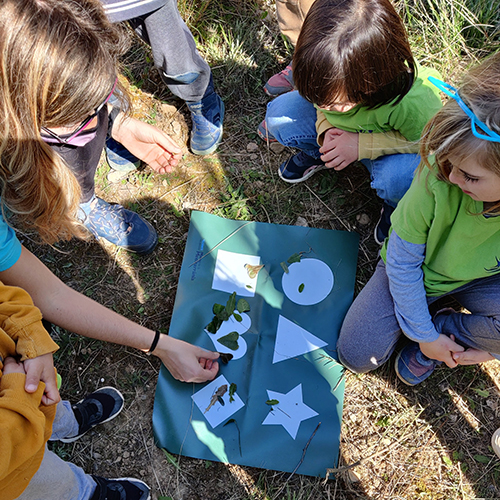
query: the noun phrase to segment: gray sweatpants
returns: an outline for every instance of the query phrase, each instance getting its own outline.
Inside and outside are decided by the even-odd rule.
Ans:
[[[342,325],[337,345],[339,360],[350,370],[357,373],[363,373],[376,369],[387,361],[392,354],[399,339],[404,335],[398,324],[394,311],[394,305],[390,290],[384,262],[380,260],[372,277],[354,301],[347,314]],[[472,314],[444,311],[436,315],[433,319],[437,332],[448,335],[454,334],[458,343],[465,347],[469,347],[489,352],[496,357],[500,357],[500,273],[492,276],[475,280],[443,296],[452,296]],[[429,305],[441,297],[428,297],[427,301]]]
[[[57,455],[46,448],[42,462],[38,470],[31,480],[28,486],[17,500],[87,500],[92,497],[96,487],[95,481],[79,467],[63,460]],[[62,401],[57,405],[56,416],[53,424],[51,440],[55,440],[76,435],[78,431],[78,424],[68,401]]]
[[[153,12],[128,21],[139,36],[151,46],[155,65],[161,70],[162,78],[172,93],[185,101],[192,102],[197,102],[204,96],[211,79],[211,69],[196,49],[196,43],[190,31],[179,14],[176,0],[168,0],[164,6]]]

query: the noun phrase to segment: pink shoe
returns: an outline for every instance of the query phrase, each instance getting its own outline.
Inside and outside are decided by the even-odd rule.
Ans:
[[[276,97],[280,95],[294,90],[294,86],[292,68],[290,63],[285,69],[278,73],[272,76],[267,82],[264,87],[264,91],[268,96],[272,97]]]
[[[263,120],[259,125],[257,131],[258,134],[260,138],[264,141],[268,143],[276,143],[278,142],[276,138],[272,135],[269,133],[265,120]]]

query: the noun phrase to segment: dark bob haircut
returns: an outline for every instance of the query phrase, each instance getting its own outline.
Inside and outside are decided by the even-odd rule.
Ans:
[[[340,100],[373,108],[392,102],[396,105],[407,93],[413,84],[416,70],[414,61],[402,21],[389,0],[316,0],[306,17],[298,40],[293,59],[293,75],[296,88],[305,99],[321,107],[331,106]]]

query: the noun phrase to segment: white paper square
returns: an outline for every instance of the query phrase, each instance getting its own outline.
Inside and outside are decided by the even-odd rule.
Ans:
[[[254,297],[257,283],[258,275],[251,279],[245,266],[247,264],[254,266],[260,265],[260,257],[232,252],[223,250],[218,250],[216,264],[212,286],[213,289],[229,293],[235,292],[239,296]]]
[[[234,400],[233,402],[229,402],[229,390],[230,384],[225,377],[221,375],[209,384],[191,396],[193,400],[213,429],[231,416],[244,406],[244,404],[240,397],[235,393],[233,396]],[[212,397],[222,385],[227,385],[227,391],[222,397],[224,403],[223,407],[218,400],[208,411],[205,410],[209,407]]]

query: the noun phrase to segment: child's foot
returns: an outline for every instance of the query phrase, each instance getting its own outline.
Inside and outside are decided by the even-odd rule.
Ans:
[[[260,138],[264,141],[269,143],[273,143],[278,142],[276,138],[271,134],[270,133],[267,128],[266,122],[264,119],[259,125],[257,131]]]
[[[111,204],[99,198],[95,197],[91,201],[80,205],[81,210],[84,215],[83,223],[97,238],[101,237],[114,244],[127,250],[138,254],[145,255],[151,253],[154,249],[158,241],[158,236],[154,228],[145,220],[134,212],[126,209],[122,206],[118,204]]]
[[[121,393],[116,389],[112,387],[103,387],[94,392],[83,399],[72,407],[76,419],[79,425],[78,435],[62,439],[59,441],[66,443],[74,442],[94,427],[98,425],[109,421],[116,417],[121,411],[124,405],[124,399]]]
[[[407,385],[412,386],[419,384],[429,377],[437,366],[442,363],[428,358],[422,353],[418,344],[413,341],[405,346],[397,356],[395,360],[395,367],[396,373],[400,380]]]
[[[279,166],[278,173],[281,179],[289,183],[297,183],[302,182],[321,170],[327,169],[326,168],[325,164],[319,159],[314,158],[301,151],[301,152],[291,157]]]
[[[285,69],[278,73],[272,76],[267,82],[264,87],[264,91],[268,96],[272,97],[276,97],[280,95],[294,90],[294,85],[292,67],[290,63]]]
[[[492,436],[491,441],[492,448],[496,455],[500,458],[500,428],[496,430]]]
[[[213,92],[205,97],[200,101],[194,102],[186,102],[191,114],[193,127],[191,133],[190,146],[193,153],[197,155],[207,155],[213,153],[217,148],[222,139],[223,135],[224,103],[217,93]]]
[[[380,218],[375,227],[374,232],[374,238],[377,244],[382,246],[389,233],[391,222],[390,218],[395,209],[395,208],[391,206],[384,202],[383,206],[382,206]]]
[[[133,478],[107,479],[97,476],[92,475],[92,477],[97,484],[96,488],[90,500],[150,500],[150,489],[143,481]]]

